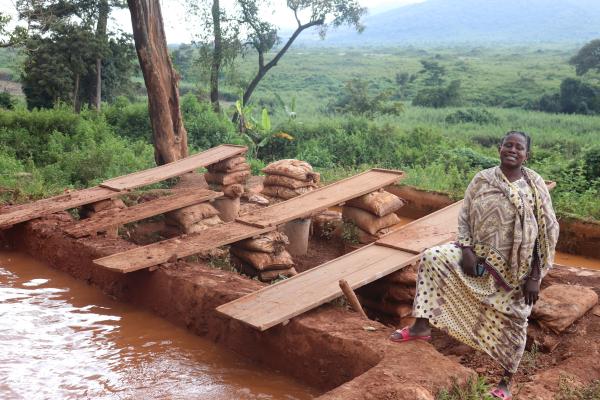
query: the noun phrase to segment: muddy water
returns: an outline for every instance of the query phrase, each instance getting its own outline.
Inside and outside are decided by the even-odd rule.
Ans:
[[[300,385],[272,371],[266,371],[207,341],[135,307],[113,301],[94,288],[20,254],[0,250],[0,399],[7,399],[194,399],[311,399],[317,394],[311,389]]]

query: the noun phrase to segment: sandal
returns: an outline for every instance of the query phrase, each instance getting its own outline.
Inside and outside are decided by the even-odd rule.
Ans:
[[[397,330],[393,332],[389,339],[395,342],[404,342],[414,340],[418,340],[431,341],[431,335],[425,335],[421,336],[415,335],[416,336],[410,335],[409,327],[404,327],[403,329]]]
[[[511,395],[506,393],[503,389],[499,388],[496,388],[489,393],[492,397],[497,398],[503,400],[512,400],[512,396]]]

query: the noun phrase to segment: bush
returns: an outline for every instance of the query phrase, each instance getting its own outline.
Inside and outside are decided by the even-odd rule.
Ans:
[[[412,102],[413,105],[418,106],[438,108],[456,106],[460,105],[461,99],[461,83],[459,80],[455,80],[446,87],[425,88],[419,91]]]
[[[201,149],[206,149],[224,143],[242,144],[241,138],[237,135],[235,125],[225,115],[216,113],[212,110],[212,105],[208,102],[199,102],[193,94],[188,94],[182,97],[181,106],[184,122],[188,135],[188,143],[193,147]]]
[[[459,110],[455,112],[448,115],[445,119],[446,122],[450,124],[469,123],[474,123],[482,125],[491,124],[499,124],[500,119],[490,112],[484,109],[467,109],[465,110]]]
[[[0,93],[0,108],[3,108],[9,110],[13,110],[15,105],[15,101],[12,97],[7,91],[4,91]]]

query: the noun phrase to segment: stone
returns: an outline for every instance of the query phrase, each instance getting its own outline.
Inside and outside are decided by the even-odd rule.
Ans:
[[[564,331],[589,310],[598,303],[598,296],[592,289],[583,286],[575,285],[555,284],[541,291],[538,301],[533,308],[531,318],[537,321],[541,326],[549,329],[558,334]]]

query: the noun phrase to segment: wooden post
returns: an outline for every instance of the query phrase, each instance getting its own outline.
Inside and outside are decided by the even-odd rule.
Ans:
[[[347,282],[347,281],[343,279],[339,281],[339,285],[341,289],[348,301],[352,308],[357,312],[365,319],[369,319],[363,309],[355,293]]]

